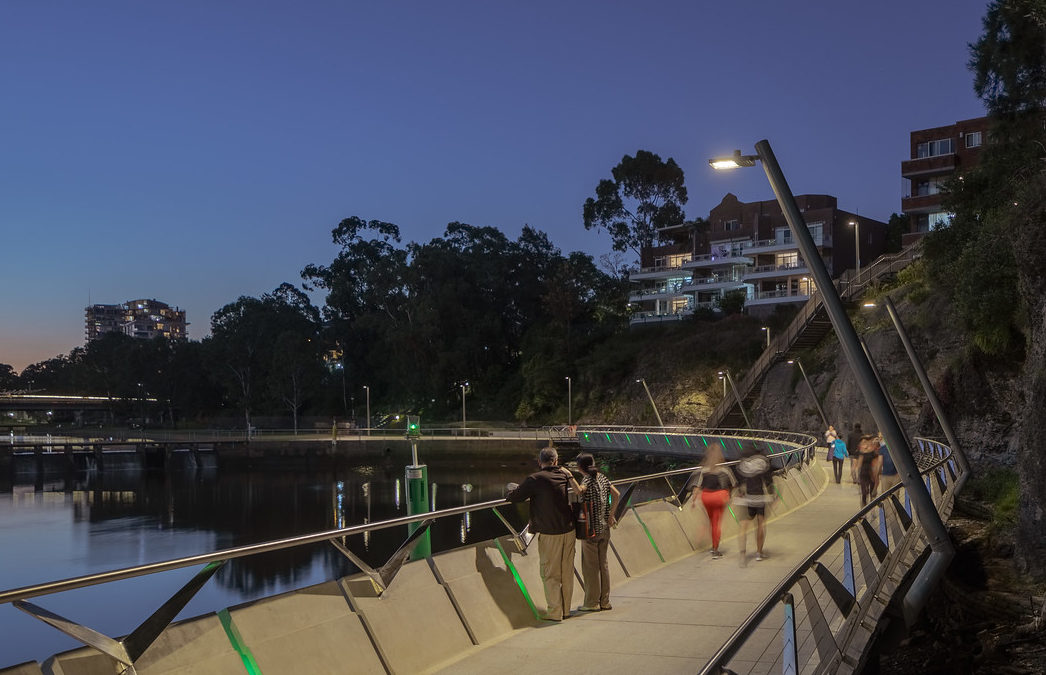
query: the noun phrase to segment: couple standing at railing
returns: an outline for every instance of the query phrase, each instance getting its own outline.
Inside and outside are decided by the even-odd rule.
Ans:
[[[551,446],[540,450],[538,458],[540,469],[526,478],[520,485],[509,483],[506,498],[512,502],[530,501],[530,530],[537,535],[540,570],[547,606],[543,619],[557,622],[570,617],[576,540],[582,538],[582,573],[586,599],[578,611],[611,610],[608,553],[611,527],[615,526],[614,507],[620,496],[618,491],[598,469],[591,453],[582,453],[577,458],[577,464],[584,476],[579,484],[569,469],[559,466],[558,451]],[[582,505],[587,505],[586,532],[578,528],[571,501],[571,488]]]

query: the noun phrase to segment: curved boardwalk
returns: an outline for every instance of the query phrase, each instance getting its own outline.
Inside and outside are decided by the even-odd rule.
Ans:
[[[611,588],[613,611],[578,613],[576,607],[584,596],[579,583],[575,585],[572,617],[567,621],[519,631],[437,671],[444,673],[473,673],[510,672],[517,674],[561,672],[606,673],[693,673],[699,670],[744,620],[804,558],[859,509],[859,490],[854,484],[829,482],[814,500],[768,523],[765,549],[769,559],[755,562],[753,533],[748,534],[748,566],[740,568],[737,537],[724,538],[721,548],[726,557],[714,561],[705,553],[696,553]],[[766,635],[741,651],[730,667],[738,672],[779,672],[780,642],[776,633],[778,613],[774,613],[772,628],[760,628]]]

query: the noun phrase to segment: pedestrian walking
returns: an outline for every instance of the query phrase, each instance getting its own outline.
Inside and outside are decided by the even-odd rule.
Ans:
[[[829,425],[827,429],[824,434],[826,443],[830,449],[837,438],[838,440],[838,434],[835,429],[834,425]]]
[[[612,609],[610,601],[610,582],[608,560],[608,550],[610,538],[610,529],[615,526],[614,507],[620,497],[619,491],[596,466],[593,454],[581,453],[576,460],[583,477],[580,485],[565,466],[562,470],[568,474],[571,483],[583,502],[590,505],[591,526],[594,536],[582,540],[582,574],[584,585],[584,603],[578,607],[579,611],[595,611]]]
[[[879,444],[878,450],[881,460],[881,473],[879,485],[882,492],[885,493],[900,482],[899,473],[893,461],[888,447],[883,439],[881,431],[876,437]]]
[[[851,482],[857,483],[857,468],[859,447],[863,433],[861,423],[857,422],[853,424],[851,432],[847,438],[846,445],[850,458]]]
[[[737,480],[729,467],[723,466],[724,460],[722,443],[713,442],[708,445],[697,476],[694,480],[691,498],[691,508],[696,508],[698,494],[709,518],[712,546],[711,553],[713,559],[721,558],[722,554],[719,550],[721,535],[721,521],[723,512],[730,500],[731,491]]]
[[[537,534],[540,574],[543,584],[547,607],[544,619],[557,622],[569,616],[574,577],[573,570],[576,537],[573,514],[568,497],[570,480],[558,466],[558,453],[554,447],[546,447],[540,451],[538,458],[540,469],[526,478],[520,485],[509,483],[506,498],[512,502],[530,501],[530,530]]]
[[[757,548],[756,560],[761,561],[765,559],[764,545],[766,533],[765,516],[765,508],[775,497],[773,488],[772,467],[766,455],[754,446],[745,448],[742,452],[742,456],[736,467],[740,488],[738,494],[733,500],[742,516],[739,544],[739,564],[744,568],[747,564],[746,550],[748,525],[754,521],[756,527],[755,539]]]
[[[858,456],[858,480],[861,491],[861,503],[862,507],[877,496],[882,461],[876,437],[872,435],[865,435],[860,440]]]
[[[834,477],[837,484],[841,483],[844,462],[848,454],[847,447],[843,440],[836,438],[833,442],[830,451]]]

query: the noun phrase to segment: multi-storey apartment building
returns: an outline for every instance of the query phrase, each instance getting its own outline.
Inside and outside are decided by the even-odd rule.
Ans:
[[[120,332],[135,338],[149,339],[162,336],[173,340],[186,339],[186,328],[188,324],[185,311],[153,299],[138,299],[115,305],[96,304],[85,308],[85,318],[86,340],[89,342],[108,332]]]
[[[943,192],[947,183],[964,171],[976,165],[979,160],[980,150],[986,140],[989,124],[987,116],[957,122],[951,125],[914,131],[910,135],[910,159],[901,162],[901,175],[907,182],[908,188],[901,204],[902,211],[910,219],[910,231],[901,237],[903,245],[907,245],[926,233],[950,222],[951,215],[942,208]]]
[[[700,308],[716,309],[730,291],[741,291],[744,295],[747,312],[759,315],[771,313],[781,304],[805,302],[816,287],[777,202],[773,200],[745,203],[728,193],[703,225],[680,225],[660,231],[663,245],[641,250],[641,268],[629,278],[638,287],[629,295],[633,324],[682,318]],[[796,201],[826,264],[833,277],[854,266],[858,247],[863,265],[879,256],[884,248],[886,223],[837,209],[837,198],[827,195],[799,195]]]

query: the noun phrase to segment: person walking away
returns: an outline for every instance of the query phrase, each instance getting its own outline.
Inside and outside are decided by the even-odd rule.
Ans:
[[[698,492],[700,492],[700,500],[704,507],[709,518],[712,544],[712,559],[722,558],[722,553],[718,550],[721,536],[721,521],[723,512],[730,500],[731,491],[736,482],[733,472],[727,467],[723,466],[724,458],[722,445],[718,442],[713,442],[708,445],[696,480],[692,489],[691,508],[696,508]]]
[[[861,424],[858,422],[853,424],[852,430],[847,439],[846,445],[850,458],[851,482],[857,483],[857,470],[859,446],[863,435]]]
[[[573,513],[568,499],[569,481],[558,466],[558,453],[554,447],[546,447],[540,451],[538,458],[540,469],[526,478],[520,485],[509,484],[506,499],[512,502],[530,501],[530,529],[537,535],[540,572],[547,604],[546,614],[541,618],[552,621],[560,621],[569,616],[573,584],[573,567],[576,539]]]
[[[831,452],[831,456],[832,460],[834,477],[837,484],[841,483],[844,461],[848,454],[847,447],[843,440],[838,438],[833,441]]]
[[[861,438],[858,455],[858,480],[861,491],[861,506],[865,506],[870,500],[875,498],[878,488],[882,459],[878,451],[879,447],[875,436],[867,435]]]
[[[765,524],[765,507],[774,500],[773,488],[772,467],[767,456],[756,447],[746,447],[736,468],[741,489],[739,494],[734,500],[747,516],[741,522],[741,529],[739,551],[739,564],[743,567],[747,565],[747,557],[746,550],[748,525],[754,521],[756,525],[756,561],[765,560],[764,544],[766,531]]]
[[[891,457],[888,447],[884,441],[881,432],[879,432],[877,438],[879,445],[878,451],[881,459],[881,475],[879,485],[882,492],[886,492],[900,482],[899,473]]]
[[[610,538],[610,528],[615,527],[614,507],[620,497],[619,491],[596,466],[593,455],[589,453],[580,453],[575,461],[584,477],[579,485],[568,468],[563,468],[575,490],[590,507],[592,529],[596,536],[582,540],[582,573],[584,584],[584,603],[578,607],[578,611],[595,611],[612,609],[610,601],[610,582],[608,560],[608,550]]]

